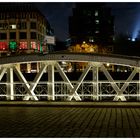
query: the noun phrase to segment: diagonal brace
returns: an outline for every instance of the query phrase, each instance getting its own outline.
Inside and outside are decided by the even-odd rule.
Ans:
[[[21,81],[24,83],[24,86],[27,91],[29,94],[30,95],[32,96],[34,100],[38,100],[38,99],[35,94],[30,88],[30,85],[29,84],[23,75],[20,70],[19,71],[15,65],[14,70],[16,74],[20,80]]]
[[[30,88],[29,88],[31,92],[33,92],[37,85],[40,80],[40,79],[42,76],[44,72],[44,71],[47,67],[47,65],[43,65],[40,70],[38,74],[36,76],[33,82],[34,83],[30,85]],[[23,100],[29,100],[30,98],[30,96],[25,96]],[[29,95],[29,94],[28,93],[28,95]]]
[[[68,100],[72,100],[72,99],[75,95],[78,89],[86,76],[89,71],[91,67],[91,65],[88,65],[80,77],[77,83],[74,87],[73,92],[72,90],[72,95],[69,95]]]
[[[135,67],[134,69],[128,78],[123,85],[119,93],[118,94],[120,97],[129,85],[129,81],[130,83],[136,74],[137,73],[137,69]],[[118,100],[119,99],[117,95],[116,97],[115,95],[114,100]]]
[[[126,101],[126,99],[123,94],[123,93],[126,89],[128,87],[129,83],[133,78],[137,72],[136,68],[135,67],[131,74],[125,82],[121,89],[120,89],[114,81],[110,74],[109,73],[104,66],[103,64],[101,67],[101,68],[108,80],[110,81],[113,88],[116,92],[117,94],[114,98],[115,102],[116,101],[120,99],[123,101]]]
[[[74,87],[64,72],[61,68],[58,62],[57,64],[56,62],[55,66],[59,72],[61,76],[66,83],[68,83],[69,86],[68,87],[72,92],[74,88]],[[81,99],[77,92],[75,92],[74,98],[79,101],[81,100]]]
[[[5,67],[1,69],[0,72],[0,82],[3,77],[7,69],[6,67]]]

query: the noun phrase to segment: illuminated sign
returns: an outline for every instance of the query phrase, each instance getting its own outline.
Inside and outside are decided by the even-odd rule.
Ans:
[[[42,43],[38,43],[38,51],[43,52],[43,48]]]
[[[14,41],[10,41],[9,44],[9,48],[12,50],[16,50],[17,48],[17,43]]]
[[[20,42],[19,50],[20,49],[27,49],[27,42]]]
[[[44,41],[46,44],[50,44],[55,45],[55,37],[53,36],[45,36]]]
[[[0,42],[0,50],[4,50],[2,51],[7,50],[8,50],[8,47],[7,42]]]
[[[37,49],[36,42],[31,42],[31,48],[33,49]]]

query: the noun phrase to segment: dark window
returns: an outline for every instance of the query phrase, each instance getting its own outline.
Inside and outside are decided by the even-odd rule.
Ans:
[[[26,29],[27,27],[26,22],[20,22],[22,23],[18,23],[18,29]]]
[[[5,29],[3,30],[8,29],[8,24],[6,23],[0,23],[0,29]]]
[[[27,64],[21,64],[20,66],[20,70],[23,72],[27,72]]]
[[[27,37],[27,33],[25,32],[20,32],[19,37],[21,39],[26,39]]]
[[[31,32],[31,39],[36,39],[37,38],[36,33],[37,32]]]
[[[7,39],[7,34],[5,33],[0,33],[0,39]]]
[[[10,32],[10,39],[16,39],[16,32]]]
[[[32,29],[36,29],[36,22],[31,22],[30,27]]]
[[[31,63],[31,68],[32,70],[36,70],[37,68],[37,63]]]

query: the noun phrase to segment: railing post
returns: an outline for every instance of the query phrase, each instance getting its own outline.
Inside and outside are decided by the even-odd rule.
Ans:
[[[14,100],[14,81],[13,68],[12,67],[8,67],[7,70],[7,100]]]
[[[48,100],[55,100],[55,96],[54,85],[54,65],[48,65]]]

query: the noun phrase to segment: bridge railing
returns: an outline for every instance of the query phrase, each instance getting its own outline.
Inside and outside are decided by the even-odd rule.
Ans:
[[[111,84],[111,82],[104,80],[103,81],[99,81],[98,84],[98,93],[95,93],[94,90],[94,84],[96,84],[98,83],[96,83],[92,81],[85,81],[82,83],[81,84],[78,89],[77,92],[80,97],[82,101],[97,101],[95,100],[101,101],[105,101],[105,100],[109,101],[113,101],[113,100],[116,95],[116,93]],[[55,85],[54,91],[54,95],[53,95],[56,101],[58,100],[65,101],[66,101],[71,92],[69,88],[68,87],[69,83],[61,81],[55,81],[54,85]],[[138,80],[134,80],[130,82],[129,81],[129,85],[123,93],[123,95],[126,99],[128,101],[133,101],[131,100],[138,101],[140,100],[139,87],[139,82]],[[48,88],[49,82],[39,82],[35,89],[34,90],[35,95],[38,99],[39,100],[49,100],[48,97],[50,96],[48,90]],[[14,93],[12,96],[14,97],[14,100],[25,100],[23,99],[27,96],[33,97],[30,95],[28,95],[27,91],[25,88],[25,83],[19,82],[15,82],[13,83],[14,89]],[[7,97],[11,95],[7,94],[7,88],[6,88],[9,83],[5,82],[1,82],[0,85],[0,100],[7,100]],[[121,80],[122,81],[115,81],[115,82],[120,89],[121,89],[125,81]],[[71,82],[73,86],[77,84],[77,81],[73,81]],[[31,85],[35,84],[33,82],[29,82],[30,86]]]

